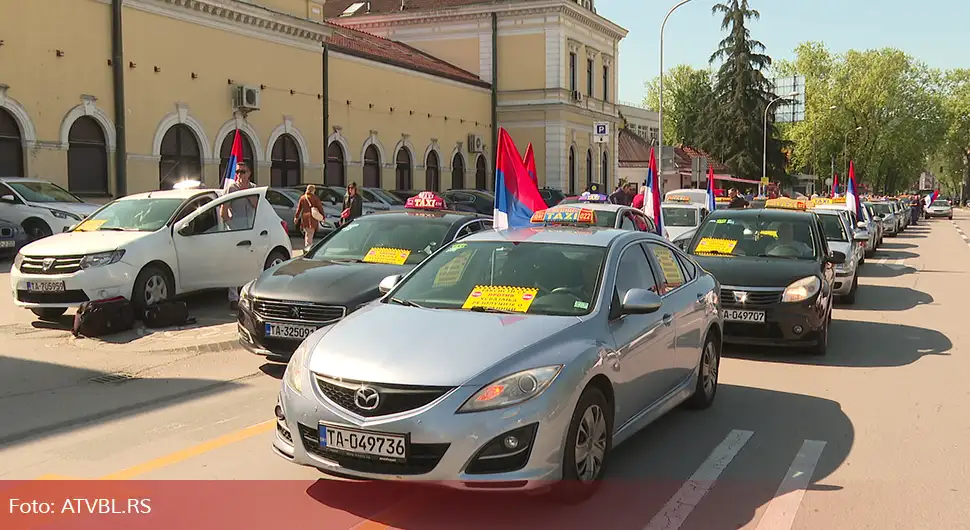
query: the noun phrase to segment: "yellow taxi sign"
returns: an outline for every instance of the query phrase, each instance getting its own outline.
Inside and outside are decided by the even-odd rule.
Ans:
[[[764,207],[770,209],[778,209],[797,210],[804,211],[808,209],[808,203],[805,201],[797,200],[786,198],[778,198],[776,199],[771,199],[767,200]]]
[[[573,224],[595,224],[596,220],[596,215],[595,211],[585,208],[565,207],[536,211],[531,218],[531,223],[550,223]]]
[[[679,196],[671,196],[666,199],[666,202],[687,203],[690,203],[691,201],[690,197],[685,196],[681,196],[677,195]]]
[[[846,202],[846,198],[844,197],[839,197],[831,199],[831,203],[834,204],[845,204]]]
[[[732,200],[728,197],[716,197],[715,200],[716,203],[730,202]]]
[[[829,198],[819,197],[820,198],[813,199],[812,202],[815,205],[833,204],[833,199]]]

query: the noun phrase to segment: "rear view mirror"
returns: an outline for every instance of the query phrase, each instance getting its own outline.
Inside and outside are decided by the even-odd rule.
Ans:
[[[860,229],[867,229],[868,227],[867,223],[864,221],[860,221],[857,223],[857,227]]]
[[[828,262],[836,265],[845,263],[847,257],[845,253],[838,251],[831,251],[829,258],[827,260]]]
[[[338,204],[336,197],[331,196],[330,199],[331,204],[336,205]]]
[[[621,303],[620,308],[621,314],[647,314],[656,312],[661,308],[662,300],[658,294],[645,289],[634,288],[626,292]]]
[[[864,231],[859,231],[861,232],[856,232],[854,236],[854,241],[859,242],[867,242],[869,238],[869,233]]]
[[[7,194],[7,195],[0,196],[0,201],[7,202],[11,203],[16,202],[15,196],[11,194]]]
[[[404,277],[401,275],[393,275],[384,278],[379,285],[379,290],[381,294],[385,294],[392,290],[401,280]]]

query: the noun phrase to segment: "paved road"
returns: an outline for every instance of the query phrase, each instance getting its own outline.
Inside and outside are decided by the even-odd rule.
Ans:
[[[271,453],[272,414],[282,369],[236,350],[127,350],[122,346],[83,348],[65,341],[63,331],[46,329],[12,336],[9,331],[34,329],[27,314],[0,300],[0,338],[0,479],[64,478],[273,480],[278,482],[209,484],[199,498],[219,492],[237,500],[232,511],[194,510],[187,520],[222,526],[235,517],[253,527],[292,522],[333,530],[395,528],[418,530],[465,528],[758,529],[970,529],[970,360],[962,345],[970,332],[963,309],[970,294],[970,214],[960,210],[953,221],[935,220],[886,240],[884,248],[865,265],[856,305],[836,309],[829,356],[816,358],[768,350],[731,350],[722,364],[720,391],[714,408],[701,412],[675,411],[614,451],[604,490],[584,506],[565,508],[534,499],[475,496],[381,484],[366,484],[323,479],[316,471],[288,464]],[[186,506],[160,506],[157,498],[154,510],[176,512]]]

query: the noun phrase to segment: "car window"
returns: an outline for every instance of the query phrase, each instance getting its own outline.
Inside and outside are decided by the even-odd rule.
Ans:
[[[844,223],[839,215],[820,215],[819,217],[822,225],[822,229],[826,239],[829,241],[846,242],[848,241],[848,237],[846,233]]]
[[[623,251],[618,265],[615,284],[618,297],[621,301],[629,290],[634,288],[647,289],[654,292],[658,292],[657,283],[646,255],[642,247],[638,244],[633,244]]]
[[[283,194],[277,191],[273,190],[267,190],[266,194],[266,198],[269,203],[274,206],[288,207],[293,207],[295,203]]]
[[[453,221],[438,217],[415,216],[399,214],[377,214],[360,217],[343,227],[311,250],[306,256],[310,259],[398,264],[418,264],[441,247],[453,225]]]
[[[183,203],[183,199],[179,198],[146,198],[116,200],[103,207],[75,227],[74,231],[148,231],[153,232],[163,227]]]
[[[462,227],[458,232],[455,239],[460,239],[481,230],[481,223],[476,221],[476,222],[469,223]]]
[[[817,218],[820,216],[816,216],[816,232],[815,237],[817,242],[821,249],[821,255],[826,256],[830,255],[830,249],[827,240],[827,238],[823,235],[825,232],[821,219]]]
[[[646,217],[634,211],[630,211],[625,214],[631,217],[637,231],[645,232],[649,230],[649,226]]]
[[[29,181],[25,182],[9,182],[8,184],[20,194],[26,201],[39,203],[60,202],[79,203],[84,201],[82,201],[64,189],[52,183],[40,181]]]
[[[636,225],[634,223],[631,215],[625,212],[622,218],[621,223],[619,228],[625,230],[629,230],[633,231],[637,229]]]
[[[490,230],[494,227],[492,221],[488,220],[484,220],[482,221],[481,222],[482,226],[482,230]]]
[[[659,277],[660,275],[661,294],[665,294],[680,287],[686,282],[685,275],[675,255],[673,250],[663,245],[655,243],[648,243],[646,246],[656,259],[660,266]]]
[[[816,246],[812,229],[811,217],[794,220],[781,220],[768,215],[755,217],[739,218],[728,217],[710,218],[704,222],[690,252],[700,255],[771,257],[814,260],[816,255]]]
[[[403,205],[406,203],[398,197],[382,189],[374,188],[368,190],[370,193],[383,199],[383,201],[391,205]]]
[[[357,190],[360,194],[363,201],[368,202],[374,202],[380,203],[384,202],[373,193],[369,190],[361,188]]]
[[[933,207],[948,207],[950,206],[949,201],[941,200],[936,200],[938,201],[934,201],[931,205]]]
[[[7,195],[14,195],[15,198],[17,198],[16,195],[6,184],[0,183],[0,196]]]
[[[694,280],[697,276],[697,269],[695,265],[684,255],[679,253],[675,253],[679,263],[684,273],[685,277],[688,282]]]
[[[219,217],[214,226],[206,226],[204,231],[200,231],[196,230],[195,233],[213,233],[250,230],[254,227],[256,211],[259,196],[255,194],[250,194],[227,202],[214,209],[209,210],[214,213],[218,211]]]
[[[670,208],[663,208],[663,219],[665,226],[676,227],[696,227],[698,222],[697,215],[697,211],[693,209],[669,207]]]
[[[189,215],[197,210],[202,206],[212,201],[214,199],[209,196],[204,196],[192,200],[184,206],[173,221],[173,223],[185,218]]]

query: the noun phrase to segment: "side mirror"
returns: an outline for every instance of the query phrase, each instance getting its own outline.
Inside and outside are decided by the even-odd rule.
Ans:
[[[383,278],[379,285],[379,290],[381,294],[385,294],[392,290],[402,279],[404,275],[394,275]]]
[[[16,200],[15,196],[11,194],[7,194],[7,195],[0,196],[0,201],[11,203],[15,203],[17,201]]]
[[[662,302],[661,296],[654,292],[644,289],[635,288],[629,290],[624,296],[620,306],[620,314],[648,314],[656,312],[661,308]]]
[[[191,223],[184,220],[180,220],[182,221],[177,222],[174,227],[178,234],[184,236],[189,236],[193,235],[193,228]]]
[[[854,234],[854,241],[859,242],[867,242],[869,238],[869,233],[866,231],[859,231]]]
[[[842,252],[838,251],[831,251],[830,255],[827,260],[828,262],[836,265],[845,263],[846,259],[846,254]]]
[[[864,221],[860,221],[857,223],[857,227],[864,230],[868,228],[868,224]]]
[[[338,204],[336,197],[331,196],[330,199],[331,204],[336,205]]]

